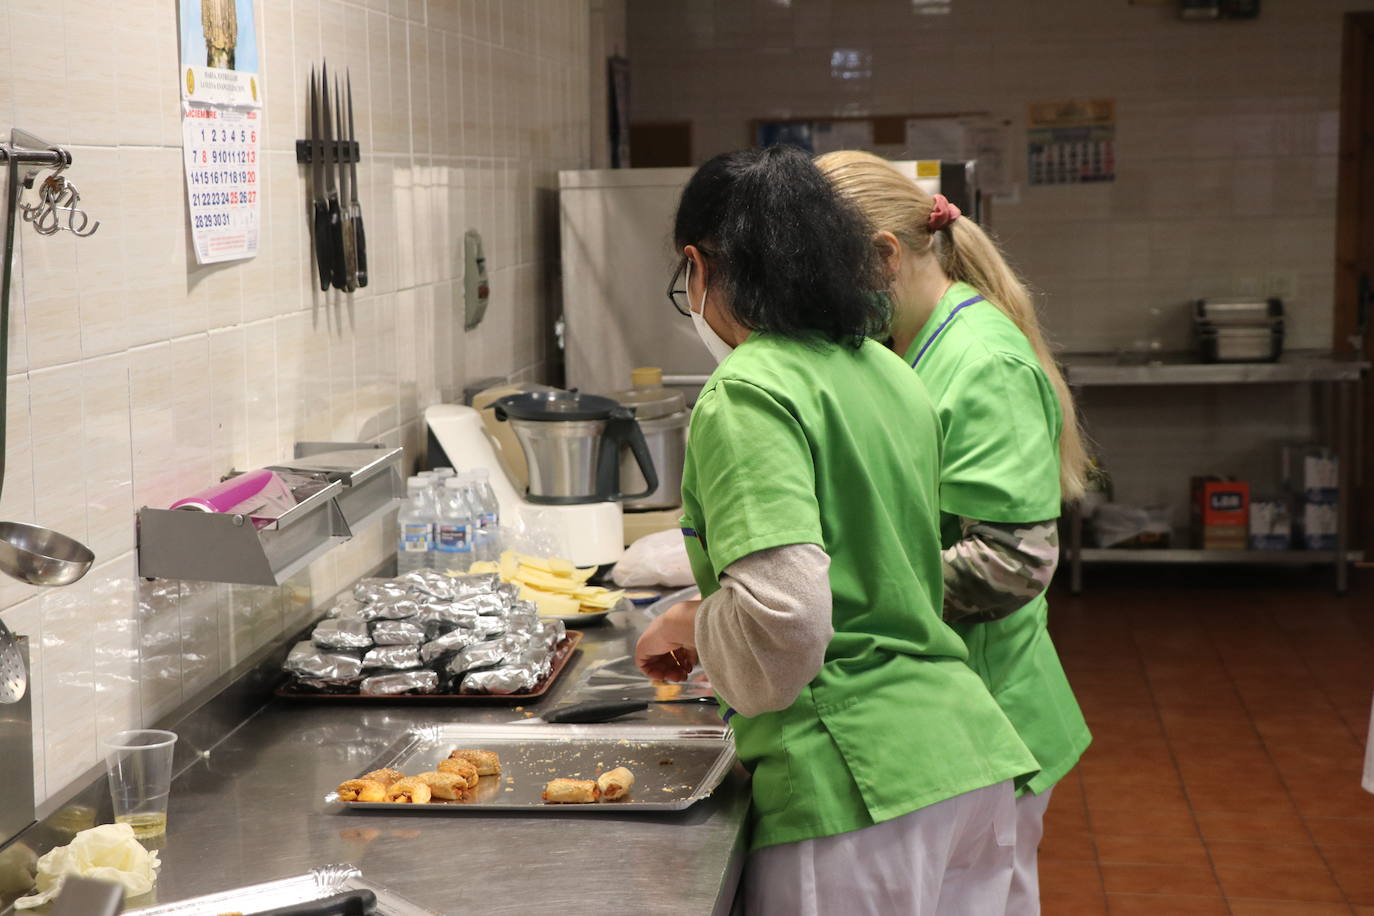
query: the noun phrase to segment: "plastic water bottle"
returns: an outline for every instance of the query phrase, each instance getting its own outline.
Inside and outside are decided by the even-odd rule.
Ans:
[[[429,565],[434,542],[434,508],[428,480],[418,476],[407,479],[407,501],[398,514],[398,523],[400,531],[397,556],[397,574],[403,574]]]
[[[442,570],[453,569],[465,573],[474,558],[473,549],[473,523],[472,512],[464,493],[462,481],[455,476],[445,478],[443,497],[439,505],[436,545],[437,560],[436,567]]]
[[[490,483],[489,471],[485,468],[477,468],[468,472],[472,485],[472,491],[477,512],[477,523],[486,559],[496,559],[500,551],[498,536],[500,521],[499,501]]]
[[[500,510],[499,501],[490,482],[490,474],[487,468],[477,468],[470,472],[479,495],[482,512],[481,524],[483,528],[493,529],[500,525]]]

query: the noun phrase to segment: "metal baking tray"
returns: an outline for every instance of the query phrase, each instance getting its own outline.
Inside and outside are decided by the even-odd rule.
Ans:
[[[481,748],[499,753],[502,769],[500,776],[482,777],[472,797],[462,801],[434,801],[427,805],[343,802],[331,791],[325,800],[351,809],[457,815],[472,812],[535,811],[548,814],[602,814],[682,811],[710,795],[735,763],[735,741],[728,726],[629,725],[606,723],[586,725],[445,725],[411,729],[370,766],[356,773],[341,776],[340,781],[388,766],[409,775],[430,771],[455,748]],[[591,779],[616,766],[627,766],[635,776],[634,787],[623,800],[590,804],[548,804],[540,797],[547,781],[559,777]]]
[[[296,701],[370,703],[413,705],[435,704],[444,705],[519,705],[542,698],[550,689],[567,666],[584,635],[581,631],[570,630],[555,649],[549,674],[530,691],[506,694],[425,694],[403,695],[365,695],[357,693],[317,693],[293,689],[290,681],[277,688],[274,695]]]
[[[126,916],[218,916],[225,913],[251,913],[318,900],[349,890],[369,890],[376,894],[380,916],[443,916],[437,912],[414,904],[382,886],[364,879],[358,869],[350,865],[331,865],[313,869],[310,873],[270,882],[242,887],[148,908],[125,911]]]

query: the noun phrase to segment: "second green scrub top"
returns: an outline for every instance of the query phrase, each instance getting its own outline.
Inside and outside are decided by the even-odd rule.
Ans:
[[[718,591],[720,574],[736,561],[757,551],[794,544],[818,544],[830,555],[833,634],[821,670],[789,708],[751,717],[726,714],[735,733],[738,756],[752,772],[752,848],[854,831],[972,790],[1031,774],[1036,763],[984,685],[967,665],[964,641],[940,619],[943,592],[936,499],[942,434],[933,408],[919,381],[897,355],[871,340],[855,351],[822,341],[804,342],[755,333],[724,360],[706,384],[693,412],[682,490],[688,550],[703,597]]]
[[[959,518],[1005,523],[1046,521],[1060,516],[1059,441],[1063,420],[1059,402],[1026,337],[1002,311],[986,299],[958,307],[980,293],[966,283],[955,283],[944,295],[906,354],[934,401],[944,430],[940,499],[942,547],[947,548],[961,538]],[[1044,594],[997,622],[954,624],[968,646],[970,667],[977,671],[1040,764],[1040,771],[1023,789],[1037,794],[1051,787],[1073,767],[1092,739],[1047,629],[1047,604]]]

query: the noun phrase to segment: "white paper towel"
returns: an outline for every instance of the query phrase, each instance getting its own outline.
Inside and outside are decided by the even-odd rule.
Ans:
[[[70,844],[51,850],[37,861],[36,893],[19,899],[14,904],[16,909],[26,909],[40,906],[57,896],[66,877],[70,875],[101,879],[122,885],[128,898],[147,893],[155,884],[160,863],[158,853],[146,850],[135,838],[131,827],[124,823],[97,826],[77,833]]]

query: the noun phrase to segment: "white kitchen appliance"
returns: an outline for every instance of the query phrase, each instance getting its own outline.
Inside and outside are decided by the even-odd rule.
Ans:
[[[449,465],[456,468],[487,468],[491,473],[491,483],[500,505],[501,525],[519,534],[536,533],[547,538],[552,552],[580,566],[605,565],[616,562],[623,553],[624,538],[621,503],[608,500],[563,505],[539,504],[528,500],[509,478],[504,464],[478,410],[461,405],[439,404],[426,408],[425,417],[431,437],[431,447],[437,446]]]
[[[635,367],[661,366],[663,385],[681,390],[690,405],[715,365],[688,322],[666,300],[665,289],[677,261],[670,238],[675,210],[693,167],[560,171],[560,212],[566,375],[567,388],[604,395],[622,389]],[[891,163],[931,193],[941,192],[973,218],[979,218],[974,162],[922,160]]]

